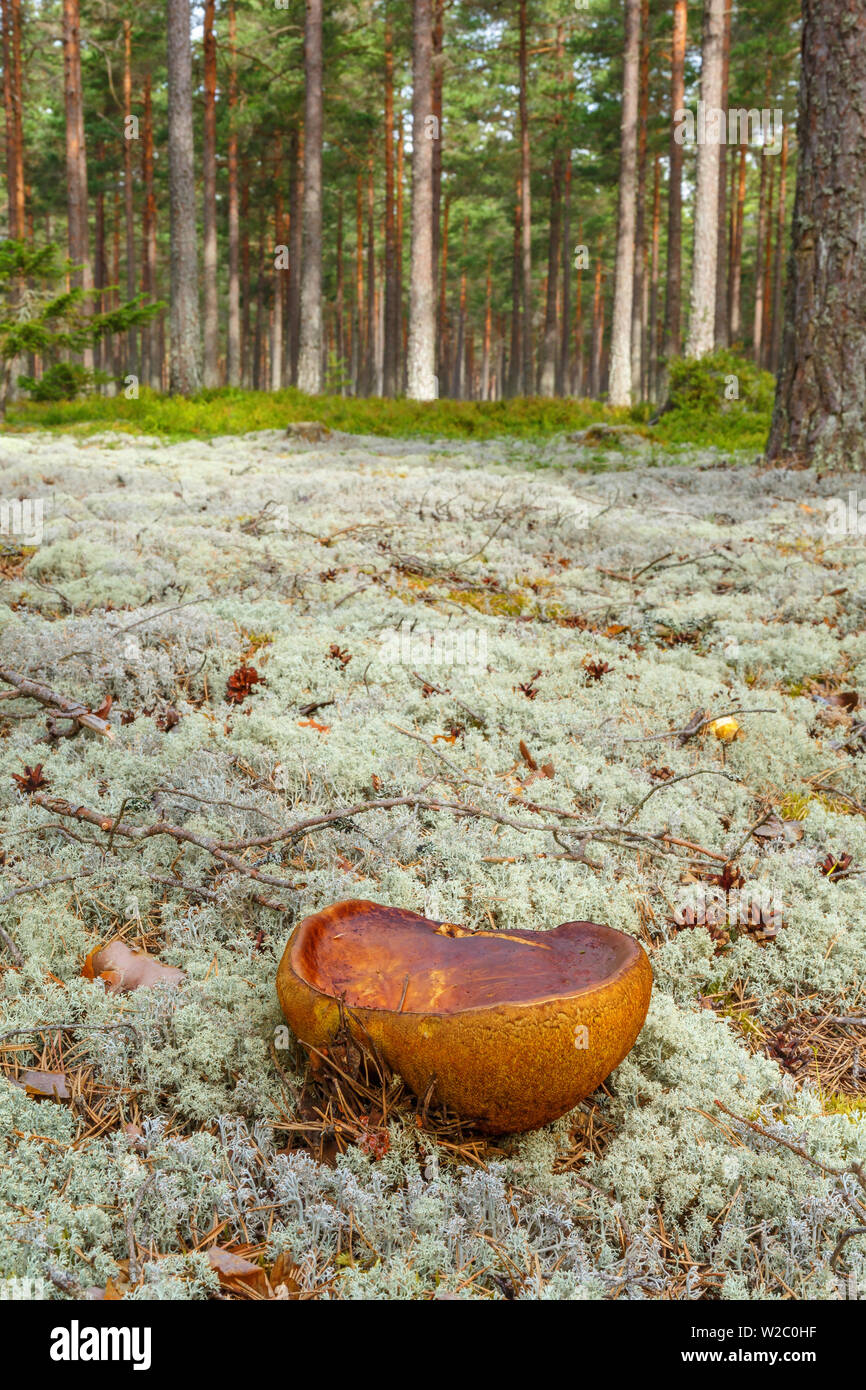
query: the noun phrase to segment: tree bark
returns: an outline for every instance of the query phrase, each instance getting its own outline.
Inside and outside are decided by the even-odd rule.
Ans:
[[[660,244],[660,223],[661,201],[660,174],[660,157],[656,154],[654,162],[653,211],[652,222],[650,287],[647,341],[647,390],[649,398],[655,400],[658,395],[659,361],[661,348],[659,316]]]
[[[203,384],[207,389],[219,386],[218,355],[219,324],[218,318],[216,181],[216,103],[217,71],[216,40],[214,31],[215,15],[215,0],[205,0],[203,42],[204,91],[203,154],[202,166],[203,182],[203,269],[204,287],[203,348]]]
[[[131,20],[125,19],[123,25],[124,48],[123,97],[125,123],[123,151],[126,268],[126,300],[132,299],[136,292],[134,191],[133,180],[132,137],[128,126],[132,113],[131,28]],[[137,350],[137,335],[134,326],[126,330],[127,352],[126,372],[144,375],[144,369]]]
[[[729,336],[728,308],[727,219],[728,168],[727,147],[727,137],[720,147],[719,161],[717,227],[717,254],[714,341],[715,348],[724,348],[728,346]],[[724,0],[721,108],[727,117],[729,97],[731,22],[733,0]]]
[[[433,257],[433,142],[425,123],[432,112],[432,58],[433,48],[431,0],[414,0],[413,33],[413,157],[410,307],[407,375],[407,393],[410,399],[429,400],[437,397],[435,299]]]
[[[395,163],[394,134],[394,66],[393,43],[390,10],[386,0],[384,46],[384,142],[385,186],[384,250],[385,258],[384,282],[385,304],[384,367],[384,395],[391,397],[397,394],[398,382],[399,330],[396,273]]]
[[[621,127],[621,148],[616,261],[611,346],[609,401],[612,406],[623,407],[631,405],[631,329],[635,244],[635,211],[640,42],[640,0],[625,0],[625,27]]]
[[[746,160],[746,146],[744,141],[739,149],[736,203],[732,211],[732,246],[729,276],[729,307],[730,343],[735,346],[740,340],[742,328],[741,293],[743,235],[747,169]]]
[[[531,178],[530,145],[527,93],[528,69],[527,42],[527,0],[519,0],[519,107],[521,150],[520,179],[521,195],[521,299],[522,393],[529,397],[533,391],[533,354],[531,228]]]
[[[281,388],[284,356],[283,337],[283,280],[285,269],[276,264],[276,252],[274,256],[273,301],[271,332],[270,378],[270,389],[276,391]],[[283,174],[282,145],[282,133],[278,131],[275,137],[274,196],[274,247],[284,245],[284,228],[282,182]]]
[[[702,143],[698,143],[690,317],[687,356],[697,359],[713,351],[714,344],[718,240],[720,143],[708,134]],[[702,48],[701,97],[707,115],[720,111],[722,96],[725,0],[704,0]]]
[[[570,394],[571,368],[571,277],[572,259],[571,236],[571,195],[572,165],[571,152],[568,148],[566,155],[563,197],[561,258],[562,262],[560,343],[557,370],[556,393],[561,396]]]
[[[8,235],[14,239],[27,239],[26,192],[23,159],[23,111],[21,55],[21,13],[20,0],[2,0],[3,64],[4,100],[6,132],[6,177],[8,200]]]
[[[641,30],[639,76],[639,98],[634,273],[631,332],[631,379],[633,392],[642,399],[646,349],[646,274],[646,177],[649,89],[650,36],[649,29],[649,0],[641,0],[640,26]]]
[[[142,178],[144,197],[142,225],[142,290],[151,297],[156,297],[156,263],[157,249],[156,226],[156,202],[154,182],[154,140],[152,106],[151,75],[146,74],[144,86],[142,144]],[[159,325],[154,319],[142,326],[142,380],[153,389],[159,390],[162,386],[159,347]]]
[[[66,160],[69,258],[78,267],[73,276],[73,283],[87,291],[93,287],[89,248],[87,170],[84,130],[80,48],[80,22],[78,0],[63,0],[63,25],[66,131]],[[83,358],[85,366],[93,367],[93,349],[84,349]]]
[[[798,162],[781,365],[767,457],[803,459],[823,465],[866,466],[866,239],[863,235],[866,194],[866,13],[860,0],[804,0],[799,111],[797,132]]]
[[[236,125],[237,104],[236,37],[236,17],[234,0],[229,0],[229,123],[227,155],[228,175],[228,231],[229,253],[228,283],[227,356],[227,378],[229,386],[240,387],[241,375],[240,281],[239,277],[240,239],[238,192],[238,143]]]
[[[561,152],[557,149],[553,158],[551,171],[548,261],[544,332],[539,377],[539,394],[543,397],[553,397],[556,389],[556,361],[558,341],[557,320],[557,304],[558,266],[561,236],[562,174]]]
[[[167,19],[170,240],[171,291],[170,390],[172,394],[190,395],[200,389],[200,332],[196,230],[190,22],[190,0],[167,0]]]
[[[322,0],[306,0],[305,49],[305,137],[303,227],[303,258],[301,284],[301,310],[298,388],[309,394],[318,394],[322,388],[322,154],[323,132],[322,47]]]
[[[781,352],[783,317],[782,311],[784,270],[783,265],[783,249],[786,226],[786,196],[788,145],[788,130],[786,125],[783,131],[780,159],[780,177],[773,275],[772,320],[772,340],[769,367],[774,374],[778,372]]]
[[[671,69],[671,130],[669,152],[668,224],[667,247],[665,326],[665,355],[668,359],[679,355],[682,350],[682,191],[683,145],[676,140],[676,113],[684,108],[684,71],[687,34],[687,0],[674,0]]]
[[[759,155],[760,166],[759,204],[755,259],[755,274],[753,316],[753,356],[756,363],[760,365],[763,338],[764,298],[764,247],[767,221],[766,208],[767,182],[767,157],[765,149],[762,144]]]

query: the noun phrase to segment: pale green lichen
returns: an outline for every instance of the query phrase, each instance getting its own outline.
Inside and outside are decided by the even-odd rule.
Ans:
[[[647,766],[728,773],[674,782],[653,794],[632,823],[726,852],[738,845],[762,797],[804,792],[831,768],[850,796],[866,801],[866,759],[845,754],[809,696],[809,679],[839,673],[852,686],[866,676],[866,568],[861,547],[825,548],[820,500],[846,487],[804,471],[663,467],[580,475],[560,442],[545,473],[524,449],[335,439],[325,448],[294,450],[275,434],[166,447],[146,441],[3,438],[3,493],[46,497],[45,541],[2,585],[0,659],[94,705],[113,695],[116,745],[89,736],[38,745],[43,719],[8,721],[0,749],[5,884],[79,876],[0,908],[25,964],[2,973],[2,1030],[55,1021],[134,1025],[135,1031],[82,1032],[79,1045],[105,1085],[130,1088],[147,1120],[137,1148],[116,1129],[73,1150],[75,1113],[0,1082],[0,1125],[8,1150],[0,1181],[0,1275],[41,1275],[49,1262],[86,1285],[102,1284],[128,1252],[125,1218],[142,1183],[155,1172],[136,1217],[139,1242],[162,1256],[144,1263],[143,1297],[207,1297],[215,1278],[202,1256],[182,1253],[223,1221],[220,1241],[260,1240],[292,1254],[307,1286],[335,1297],[501,1296],[505,1279],[527,1298],[655,1297],[671,1286],[672,1266],[657,1225],[686,1244],[696,1264],[677,1291],[731,1297],[836,1297],[828,1256],[851,1217],[837,1183],[787,1150],[720,1118],[715,1099],[838,1167],[865,1155],[862,1112],[828,1114],[813,1083],[797,1086],[699,998],[746,981],[760,1017],[771,1017],[779,989],[827,1000],[854,994],[866,946],[863,879],[831,883],[815,867],[828,849],[866,865],[865,821],[811,798],[798,844],[747,845],[740,859],[751,883],[783,901],[786,924],[766,950],[744,935],[719,955],[705,929],[676,932],[667,918],[682,866],[591,842],[588,864],[523,856],[556,849],[549,836],[403,807],[359,817],[315,838],[299,868],[300,845],[273,849],[264,868],[297,884],[283,917],[253,902],[249,880],[221,873],[207,852],[187,844],[175,872],[216,894],[216,902],[160,886],[180,848],[166,837],[131,846],[74,826],[85,842],[60,834],[56,818],[16,793],[10,774],[43,760],[53,793],[144,826],[161,817],[207,837],[240,838],[369,797],[411,794],[446,767],[401,730],[419,734],[467,777],[462,795],[529,823],[546,817],[504,800],[527,770],[519,740],[556,774],[527,786],[524,799],[577,810],[593,823],[621,824],[653,786]],[[553,1168],[568,1145],[569,1117],[538,1133],[505,1140],[485,1171],[454,1164],[428,1139],[392,1125],[390,1153],[378,1163],[351,1148],[332,1169],[283,1147],[279,1123],[295,1102],[303,1059],[290,1047],[276,1071],[268,1048],[280,1019],[273,979],[291,920],[332,900],[360,895],[478,927],[550,926],[580,917],[606,920],[636,935],[648,919],[656,987],[646,1027],[600,1103],[611,1134],[602,1158],[579,1169],[597,1192]],[[83,958],[101,938],[155,921],[159,957],[187,971],[186,986],[116,998],[80,976]],[[423,630],[484,632],[484,666],[415,666],[421,676],[456,695],[425,693],[409,667],[386,660],[383,635],[407,618]],[[741,718],[746,736],[723,750],[714,740],[629,742],[685,725],[696,708],[773,710]],[[245,655],[266,680],[240,708],[223,703],[226,680]],[[845,1268],[866,1282],[864,1242],[848,1242]],[[320,697],[335,701],[312,715],[328,732],[302,723],[301,706]],[[584,499],[598,505],[583,531],[568,521]],[[575,612],[597,625],[596,632],[560,624]],[[582,666],[587,656],[610,667],[598,682]],[[158,726],[169,705],[182,716],[170,731]],[[332,642],[352,657],[345,665],[328,657]],[[540,669],[533,700],[519,689]]]

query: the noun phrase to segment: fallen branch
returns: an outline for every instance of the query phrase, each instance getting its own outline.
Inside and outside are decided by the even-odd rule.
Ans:
[[[10,669],[0,667],[0,679],[15,687],[22,697],[33,699],[45,706],[57,711],[80,727],[85,727],[111,740],[115,738],[115,731],[107,720],[94,713],[80,702],[56,692],[47,686]]]

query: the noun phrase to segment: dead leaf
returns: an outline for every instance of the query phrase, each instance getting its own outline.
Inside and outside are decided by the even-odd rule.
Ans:
[[[163,983],[177,986],[186,979],[185,973],[177,967],[167,966],[144,952],[132,949],[120,940],[114,940],[88,954],[82,972],[86,979],[100,978],[105,982],[109,993],[126,993]]]
[[[70,1099],[70,1093],[67,1082],[66,1074],[61,1072],[30,1069],[22,1072],[17,1079],[15,1084],[26,1090],[27,1094],[35,1098]]]
[[[804,828],[801,821],[785,821],[773,814],[752,832],[755,837],[769,840],[782,838],[789,843],[794,843],[802,840],[804,833]]]
[[[269,1288],[268,1277],[262,1268],[227,1247],[211,1246],[206,1252],[207,1257],[219,1280],[221,1287],[236,1291],[244,1287],[252,1290],[264,1298],[268,1298]]]
[[[301,1292],[302,1286],[300,1281],[301,1269],[284,1250],[278,1256],[270,1272],[269,1279],[274,1292],[274,1297],[278,1299],[297,1299]]]
[[[331,726],[319,722],[313,719],[298,721],[299,727],[310,727],[321,733],[329,733]]]

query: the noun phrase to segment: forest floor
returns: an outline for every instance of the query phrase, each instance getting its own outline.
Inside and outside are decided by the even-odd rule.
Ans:
[[[4,502],[0,540],[0,663],[99,713],[88,729],[0,682],[0,1071],[0,1277],[32,1277],[56,1298],[102,1289],[131,1298],[262,1297],[833,1298],[866,1288],[866,1241],[851,1237],[830,1267],[839,1236],[866,1216],[854,1163],[866,1159],[866,991],[866,732],[857,691],[866,691],[866,553],[861,536],[827,528],[853,484],[846,476],[761,468],[707,450],[667,460],[637,438],[615,452],[565,440],[430,443],[338,435],[314,444],[275,431],[181,443],[106,433],[88,439],[36,433],[0,436],[0,496],[31,503],[29,525]],[[559,1122],[533,1134],[483,1141],[439,1116],[424,1125],[399,1087],[387,1096],[308,1061],[283,1028],[274,986],[278,960],[297,917],[345,897],[369,898],[476,928],[550,927],[574,918],[607,921],[644,943],[656,980],[648,1020],[632,1052],[601,1089]],[[115,937],[186,973],[184,980],[114,994],[86,962]],[[270,846],[237,846],[319,814],[399,796],[461,801],[464,817],[407,805],[354,813]],[[699,719],[735,713],[740,736],[727,743]]]

